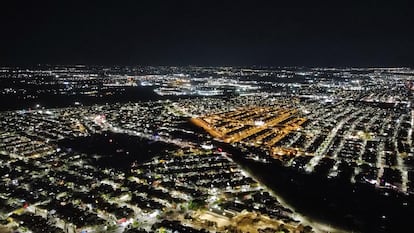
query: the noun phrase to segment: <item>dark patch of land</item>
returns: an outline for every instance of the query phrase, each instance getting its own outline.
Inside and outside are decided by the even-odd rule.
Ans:
[[[154,93],[152,87],[124,87],[122,91],[116,90],[111,95],[106,95],[104,92],[96,94],[96,96],[84,95],[79,93],[71,94],[56,94],[46,93],[38,94],[37,91],[42,88],[46,89],[51,87],[44,86],[46,87],[26,88],[24,89],[28,92],[24,94],[0,94],[1,103],[0,106],[0,111],[9,110],[26,109],[30,108],[35,109],[37,104],[45,108],[53,108],[74,106],[75,101],[83,105],[87,105],[111,103],[116,103],[137,102],[142,101],[157,100],[162,98]],[[27,96],[34,96],[34,98],[27,98]]]
[[[175,145],[168,144],[163,142],[151,140],[135,136],[110,132],[106,132],[101,134],[96,134],[85,137],[79,137],[71,139],[65,139],[58,142],[58,145],[68,151],[76,151],[92,155],[100,155],[96,165],[103,168],[114,168],[122,170],[128,170],[133,162],[141,163],[149,160],[168,150],[173,150],[177,148]]]

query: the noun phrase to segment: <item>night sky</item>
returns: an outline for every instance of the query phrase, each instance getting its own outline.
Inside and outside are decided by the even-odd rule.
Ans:
[[[132,65],[235,65],[239,66],[258,65],[291,66],[414,66],[414,8],[402,3],[391,5],[374,1],[328,1],[324,2],[301,1],[272,1],[277,3],[254,1],[143,1],[115,1],[108,3],[101,1],[53,1],[46,2],[34,1],[0,1],[0,65],[69,64]]]

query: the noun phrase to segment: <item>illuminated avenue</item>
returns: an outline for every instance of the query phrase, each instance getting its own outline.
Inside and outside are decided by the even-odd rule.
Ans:
[[[412,108],[414,71],[406,68],[384,69],[260,68],[204,67],[125,67],[47,66],[27,69],[7,67],[0,68],[2,111],[0,115],[0,172],[1,176],[0,203],[0,230],[22,232],[299,232],[393,231],[409,224],[405,219],[412,211],[414,187],[413,129],[414,113]]]

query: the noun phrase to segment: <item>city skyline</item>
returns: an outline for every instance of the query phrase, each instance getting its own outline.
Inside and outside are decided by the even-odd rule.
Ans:
[[[398,232],[408,230],[413,215],[414,171],[414,127],[413,94],[414,70],[410,68],[298,68],[182,67],[39,66],[32,68],[0,67],[0,171],[2,187],[0,191],[0,225],[10,230],[39,232],[41,228],[53,232],[174,232],[294,232],[311,233],[340,232]]]
[[[213,232],[236,233],[283,233],[410,232],[414,207],[414,13],[409,1],[282,1],[163,1],[159,0],[89,1],[2,1],[0,5],[0,233],[178,233],[202,233]]]

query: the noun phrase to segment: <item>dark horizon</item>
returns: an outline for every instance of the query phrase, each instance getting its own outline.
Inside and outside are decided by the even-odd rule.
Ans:
[[[383,4],[376,1],[341,3],[292,3],[274,4],[259,2],[209,2],[193,3],[182,0],[178,3],[166,2],[139,2],[125,1],[121,3],[92,2],[85,3],[20,3],[12,3],[2,6],[3,11],[0,17],[0,27],[4,30],[0,42],[0,66],[48,64],[56,65],[63,64],[107,65],[200,66],[267,66],[282,67],[286,66],[327,67],[414,67],[414,33],[412,29],[414,17],[411,13],[413,9],[406,4]]]
[[[48,67],[52,68],[59,67],[79,67],[90,68],[94,67],[98,68],[115,67],[123,68],[144,67],[166,67],[189,68],[193,67],[208,68],[233,68],[248,69],[252,68],[263,69],[320,69],[318,68],[325,69],[413,69],[414,65],[412,66],[355,66],[347,66],[343,65],[339,66],[311,66],[299,65],[301,66],[289,65],[282,66],[274,65],[257,65],[253,64],[239,65],[205,65],[191,64],[177,65],[163,64],[159,65],[143,64],[74,64],[59,64],[43,63],[41,64],[0,64],[0,68],[12,68],[27,69],[44,68]]]

